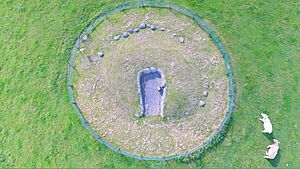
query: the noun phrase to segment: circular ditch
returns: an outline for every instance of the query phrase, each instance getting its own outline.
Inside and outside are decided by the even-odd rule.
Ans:
[[[214,34],[195,14],[193,18],[186,16],[187,10],[176,6],[171,10],[171,4],[167,4],[169,8],[152,8],[156,7],[166,7],[166,4],[157,4],[144,8],[133,8],[148,4],[138,4],[124,5],[113,11],[101,15],[87,28],[76,42],[69,62],[68,79],[68,85],[70,100],[83,123],[98,140],[117,152],[143,160],[164,160],[187,155],[207,145],[216,134],[221,130],[231,113],[233,92],[232,79],[228,57],[225,51]]]

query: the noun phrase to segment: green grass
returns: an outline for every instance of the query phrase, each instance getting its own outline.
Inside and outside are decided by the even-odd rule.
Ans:
[[[279,1],[275,0],[259,1],[239,1],[233,0],[211,1],[195,0],[185,1],[175,0],[181,5],[193,10],[209,22],[211,26],[216,30],[231,56],[235,79],[239,95],[237,111],[233,115],[233,123],[223,143],[206,154],[203,159],[186,164],[173,160],[168,163],[160,162],[143,162],[116,154],[94,140],[87,130],[83,128],[68,101],[66,85],[66,74],[67,62],[72,44],[77,36],[95,16],[110,6],[114,6],[118,3],[114,1],[109,2],[92,0],[62,1],[55,0],[39,1],[4,0],[0,2],[0,140],[0,167],[105,167],[109,168],[118,167],[170,167],[177,168],[202,166],[209,167],[288,167],[300,167],[300,142],[299,128],[300,120],[300,93],[299,89],[300,67],[300,33],[299,29],[300,11],[298,1]],[[267,112],[272,120],[274,129],[274,136],[281,141],[280,156],[272,163],[262,158],[266,146],[272,142],[260,132],[263,127],[258,119],[261,112]]]

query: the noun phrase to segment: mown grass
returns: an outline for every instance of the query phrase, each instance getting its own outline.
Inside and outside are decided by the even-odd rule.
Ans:
[[[186,164],[173,160],[168,163],[162,162],[143,162],[114,153],[99,143],[83,128],[68,102],[66,86],[66,68],[71,46],[76,37],[96,15],[108,8],[114,6],[122,1],[103,1],[89,0],[65,1],[53,0],[37,1],[5,0],[0,2],[0,112],[0,167],[105,167],[109,168],[120,167],[126,168],[171,167],[175,168],[206,167],[300,167],[300,145],[299,141],[300,101],[299,81],[300,73],[300,22],[300,14],[299,1],[278,1],[274,0],[260,1],[242,1],[230,0],[212,1],[196,0],[184,1],[174,0],[179,4],[193,10],[209,22],[217,32],[231,56],[237,88],[239,94],[237,111],[233,115],[233,123],[223,143],[208,153],[199,160]],[[278,138],[281,142],[280,156],[273,163],[263,159],[265,147],[272,142],[261,132],[262,126],[258,119],[261,112],[268,112],[274,126],[274,137]]]

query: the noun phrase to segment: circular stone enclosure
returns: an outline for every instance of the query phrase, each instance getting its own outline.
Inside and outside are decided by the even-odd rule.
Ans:
[[[230,114],[232,98],[229,94],[232,90],[231,73],[228,77],[229,63],[225,63],[221,52],[207,32],[202,29],[193,19],[173,10],[166,8],[158,8],[149,7],[145,8],[136,8],[110,14],[101,23],[97,24],[89,34],[83,33],[72,53],[75,57],[71,58],[68,75],[69,92],[72,103],[84,124],[98,140],[120,153],[141,159],[162,159],[179,157],[175,155],[186,155],[206,145],[220,131]],[[140,71],[150,67],[160,68],[164,73],[167,89],[164,107],[163,116],[137,116],[141,111],[139,90],[137,80],[137,76]],[[141,24],[146,24],[146,29],[139,29]]]

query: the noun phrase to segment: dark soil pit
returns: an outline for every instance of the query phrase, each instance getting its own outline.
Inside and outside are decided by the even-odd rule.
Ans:
[[[140,99],[141,115],[144,116],[148,116],[159,115],[163,117],[164,104],[166,95],[166,82],[164,76],[164,75],[160,69],[156,68],[149,68],[141,70],[138,74],[138,82]]]

